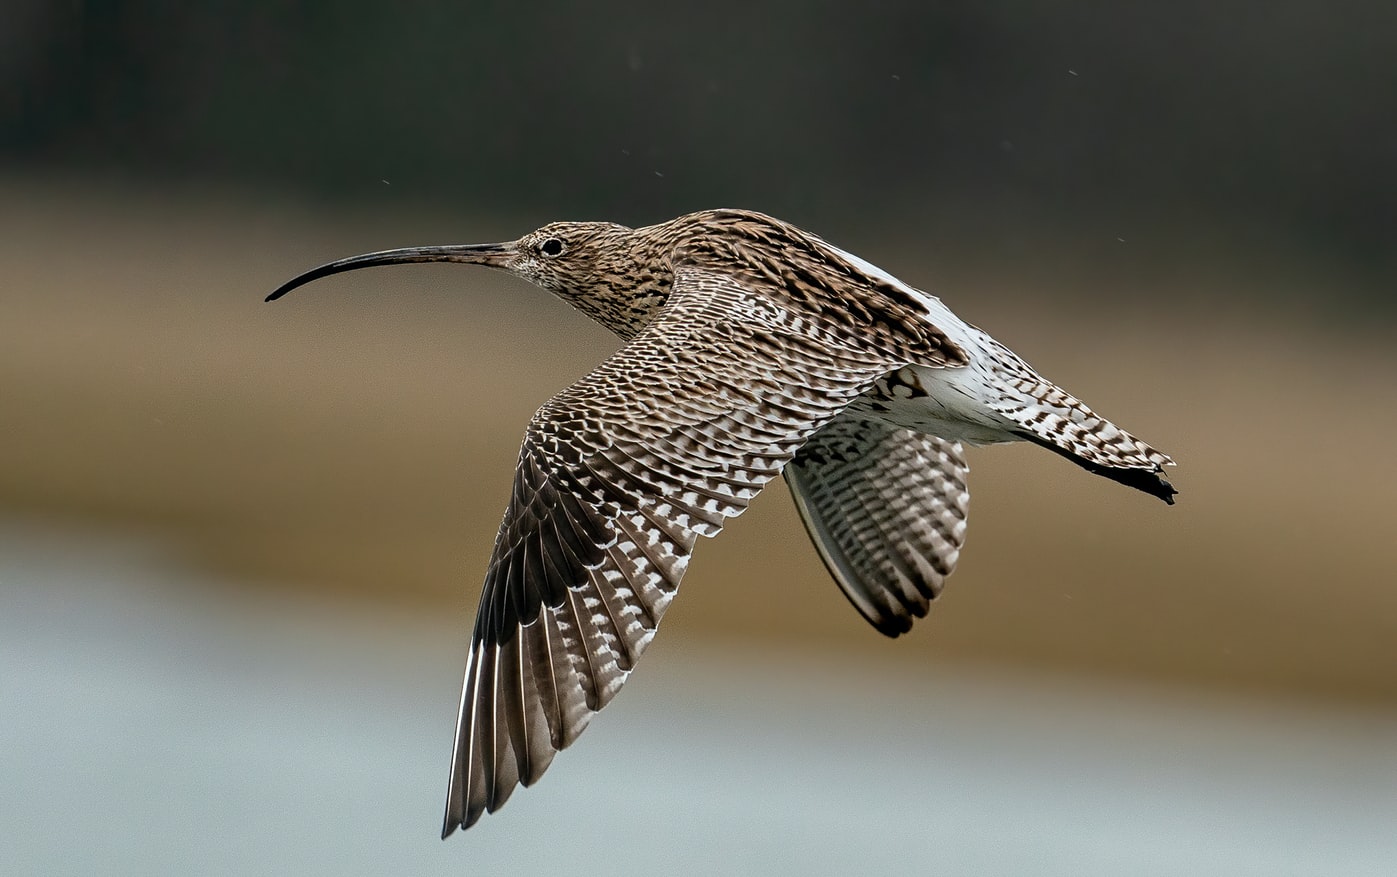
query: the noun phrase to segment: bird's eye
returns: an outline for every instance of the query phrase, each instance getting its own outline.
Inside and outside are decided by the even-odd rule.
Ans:
[[[541,253],[546,256],[555,257],[561,254],[564,249],[564,244],[559,238],[550,238],[542,242],[539,248]]]

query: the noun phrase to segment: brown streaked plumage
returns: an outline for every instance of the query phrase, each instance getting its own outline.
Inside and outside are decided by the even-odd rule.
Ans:
[[[803,447],[784,471],[801,518],[826,565],[856,609],[879,631],[893,637],[910,630],[913,617],[924,617],[955,565],[965,536],[968,508],[967,467],[960,444],[869,419],[842,416],[832,421]]]
[[[980,330],[955,317],[939,300],[794,226],[750,211],[716,209],[636,230],[609,223],[553,223],[508,244],[397,249],[333,262],[295,278],[268,296],[269,302],[312,280],[361,267],[437,260],[503,269],[552,292],[626,340],[619,352],[538,409],[526,431],[508,505],[488,567],[467,663],[442,837],[501,807],[518,784],[531,785],[621,687],[652,637],[678,586],[698,536],[714,536],[772,479],[784,471],[803,521],[829,570],[855,607],[881,632],[896,637],[926,612],[955,566],[965,535],[968,493],[962,445],[1027,440],[1043,445],[1089,470],[1171,502],[1175,491],[1159,472],[1172,460],[1100,417]]]

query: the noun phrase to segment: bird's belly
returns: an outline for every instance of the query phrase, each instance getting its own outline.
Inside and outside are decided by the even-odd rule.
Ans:
[[[851,404],[850,411],[901,427],[955,441],[978,445],[1015,441],[1019,438],[1008,430],[1008,424],[987,406],[988,388],[983,386],[981,377],[974,368],[952,369],[934,369],[908,366],[883,378]]]

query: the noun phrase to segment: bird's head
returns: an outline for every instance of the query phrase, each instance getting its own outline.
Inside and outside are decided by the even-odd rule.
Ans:
[[[652,239],[625,226],[604,222],[553,222],[509,243],[415,247],[373,252],[327,263],[293,278],[266,297],[270,302],[309,282],[335,274],[366,267],[424,262],[446,262],[487,266],[509,272],[557,295],[624,338],[637,333],[667,298],[674,274],[667,253],[657,250]]]

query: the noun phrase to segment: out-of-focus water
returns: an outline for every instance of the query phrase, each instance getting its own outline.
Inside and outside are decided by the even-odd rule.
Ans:
[[[520,789],[505,809],[445,843],[436,838],[469,612],[464,605],[435,624],[414,616],[297,602],[198,582],[155,548],[12,524],[0,527],[0,867],[0,874],[189,874],[874,873],[1131,875],[1397,874],[1397,716],[1234,701],[1192,694],[1000,675],[966,666],[909,666],[894,648],[882,663],[810,653],[766,653],[752,645],[658,640],[627,689],[534,789]]]

